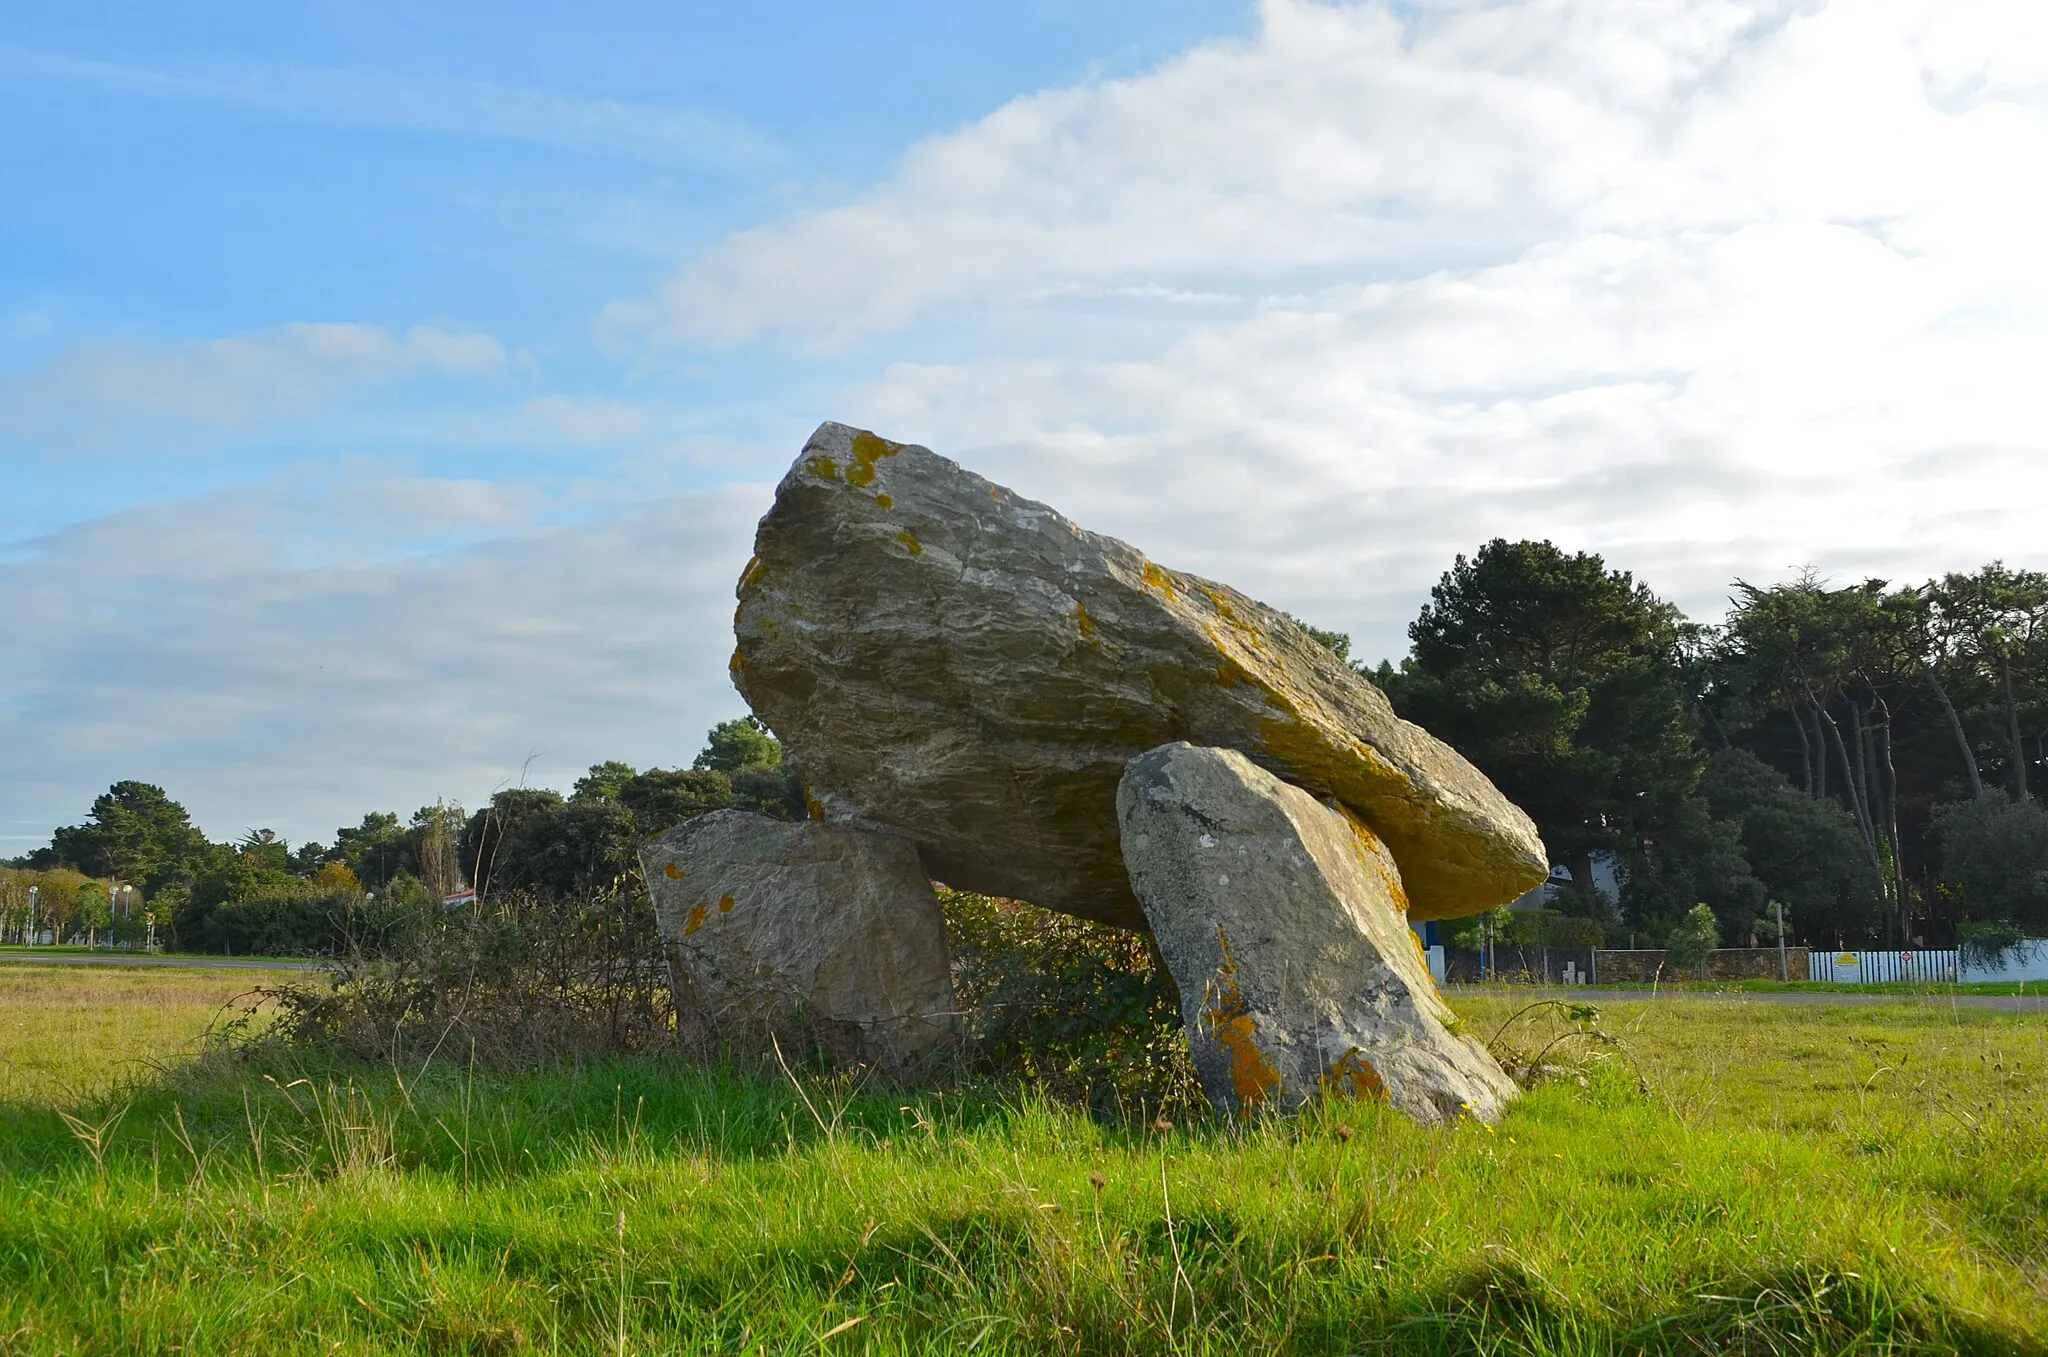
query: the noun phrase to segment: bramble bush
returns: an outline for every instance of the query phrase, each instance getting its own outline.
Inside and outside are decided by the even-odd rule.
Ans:
[[[1027,1079],[1054,1096],[1085,1104],[1095,1116],[1113,1119],[1179,1118],[1207,1110],[1183,1038],[1179,993],[1149,934],[1093,923],[1014,901],[941,887],[940,898],[953,951],[954,986],[967,1030],[966,1060],[970,1071],[984,1077]]]
[[[645,892],[634,881],[575,898],[513,890],[456,910],[415,910],[402,932],[337,958],[325,985],[289,984],[260,992],[277,1007],[267,1040],[329,1049],[371,1061],[429,1061],[444,1053],[467,1063],[510,1069],[664,1050],[707,1061],[787,1060],[813,1070],[838,1065],[834,1044],[795,1021],[754,1041],[730,1031],[712,1032],[672,999],[668,963]],[[1205,1109],[1183,1041],[1177,993],[1148,936],[1055,914],[1022,903],[942,888],[963,1041],[925,1075],[944,1081],[1024,1082],[1109,1120],[1180,1119]]]

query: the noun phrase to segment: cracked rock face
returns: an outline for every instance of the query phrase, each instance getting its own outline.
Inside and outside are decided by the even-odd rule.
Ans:
[[[779,486],[739,585],[733,680],[806,777],[816,818],[881,826],[914,841],[932,878],[1120,926],[1146,926],[1117,842],[1116,793],[1127,760],[1171,740],[1234,749],[1283,778],[1343,803],[1393,851],[1417,919],[1454,917],[1495,907],[1546,878],[1547,857],[1531,822],[1455,751],[1394,714],[1384,695],[1278,612],[1221,585],[1162,567],[1122,541],[1092,533],[924,448],[829,423],[820,427]]]
[[[900,838],[841,824],[791,823],[728,808],[692,819],[641,845],[640,858],[669,960],[679,1013],[700,1022],[714,1035],[743,1037],[800,1025],[845,1056],[901,1069],[944,1042],[956,1028],[944,918],[914,847]]]
[[[1401,874],[1381,840],[1355,817],[1281,781],[1237,752],[1174,742],[1131,760],[1117,796],[1123,856],[1163,957],[1178,984],[1189,1045],[1204,1088],[1221,1113],[1292,1109],[1319,1097],[1384,1100],[1425,1124],[1468,1115],[1491,1123],[1518,1090],[1480,1043],[1462,1034],[1431,980],[1417,937],[1407,926]]]

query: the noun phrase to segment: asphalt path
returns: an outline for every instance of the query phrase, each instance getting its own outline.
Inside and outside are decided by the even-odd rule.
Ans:
[[[23,950],[0,952],[0,962],[18,962],[37,965],[71,965],[134,968],[159,968],[248,971],[253,970],[302,972],[320,969],[319,963],[264,958],[198,957],[111,953],[92,953]]]
[[[1853,1005],[1895,1003],[1931,1003],[2016,1012],[2048,1011],[2048,995],[1920,994],[1902,994],[1802,991],[1681,990],[1677,989],[1635,990],[1613,990],[1572,986],[1529,987],[1525,990],[1500,987],[1446,986],[1446,994],[1518,995],[1525,992],[1533,999],[1551,998],[1605,1002],[1651,1001],[1686,999],[1815,1005]]]

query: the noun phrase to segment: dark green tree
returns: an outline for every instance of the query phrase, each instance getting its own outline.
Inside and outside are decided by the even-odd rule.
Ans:
[[[1971,574],[1951,573],[1927,588],[1936,612],[1948,618],[1963,638],[1969,654],[1997,685],[2001,735],[1998,762],[2003,763],[2011,796],[2024,801],[2031,793],[2029,739],[2041,727],[2043,665],[2048,659],[2048,573],[2010,569],[1996,561]]]
[[[734,804],[733,780],[724,772],[705,769],[681,770],[651,769],[630,779],[621,789],[617,800],[630,812],[644,837],[650,837],[694,816]]]
[[[351,868],[363,885],[374,889],[383,887],[401,872],[412,872],[417,866],[408,842],[406,828],[393,812],[372,812],[365,815],[359,826],[342,828],[337,831],[334,853]]]
[[[140,884],[150,895],[170,884],[186,881],[207,861],[209,845],[182,805],[170,799],[161,787],[137,781],[121,781],[94,801],[87,824],[57,829],[50,847],[32,857],[31,866],[70,866],[89,875]]]
[[[1979,798],[1945,807],[1935,819],[1942,846],[1942,884],[1945,891],[1960,901],[1965,920],[1981,924],[2003,924],[2034,936],[2048,935],[2048,811],[2034,800],[2020,800],[1992,791]]]
[[[1715,816],[1738,827],[1742,855],[1768,897],[1785,903],[1796,933],[1819,946],[1872,938],[1882,925],[1884,903],[1882,885],[1863,850],[1856,826],[1839,803],[1806,795],[1777,770],[1746,750],[1720,750],[1709,757],[1699,791]],[[1742,931],[1736,914],[1716,909],[1726,936]]]
[[[278,836],[274,830],[265,828],[248,830],[237,846],[242,856],[259,864],[262,868],[282,874],[288,872],[292,862],[289,844]]]
[[[718,771],[730,774],[742,768],[755,766],[774,767],[782,762],[779,742],[755,716],[748,715],[719,723],[708,732],[706,746],[693,763],[693,769]]]
[[[572,802],[595,800],[618,800],[623,790],[639,773],[632,765],[613,760],[591,765],[587,774],[575,783],[570,796]]]
[[[1702,765],[1681,672],[1681,649],[1689,630],[1679,613],[1624,571],[1610,571],[1597,554],[1567,554],[1549,542],[1495,540],[1454,562],[1409,630],[1412,652],[1397,675],[1381,670],[1399,712],[1458,748],[1534,819],[1554,859],[1570,866],[1583,909],[1590,904],[1592,854],[1603,850],[1640,861],[1664,827],[1678,821]]]

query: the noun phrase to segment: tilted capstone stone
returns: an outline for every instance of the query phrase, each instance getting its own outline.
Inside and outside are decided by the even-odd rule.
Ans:
[[[1224,1114],[1291,1109],[1319,1096],[1382,1099],[1421,1122],[1435,1122],[1466,1115],[1491,1123],[1517,1089],[1480,1043],[1460,1033],[1431,979],[1417,937],[1408,926],[1401,872],[1379,837],[1356,817],[1280,780],[1237,751],[1173,743],[1131,760],[1116,797],[1123,856],[1159,949],[1179,988],[1188,1041],[1204,1090]]]
[[[1393,851],[1417,920],[1472,914],[1504,903],[1545,878],[1549,864],[1532,823],[1459,754],[1394,713],[1378,690],[1282,614],[1222,585],[1165,568],[929,451],[830,422],[819,427],[777,490],[739,584],[733,681],[805,776],[815,817],[890,829],[915,842],[933,879],[1125,927],[1146,926],[1117,842],[1116,791],[1128,759],[1171,740],[1234,749],[1283,778],[1345,805]]]
[[[900,1070],[946,1041],[956,1029],[945,924],[934,891],[910,842],[845,824],[790,823],[727,808],[685,822],[641,845],[640,858],[669,960],[680,1021],[698,1024],[712,1036],[744,1039],[797,1026],[845,1056]]]

